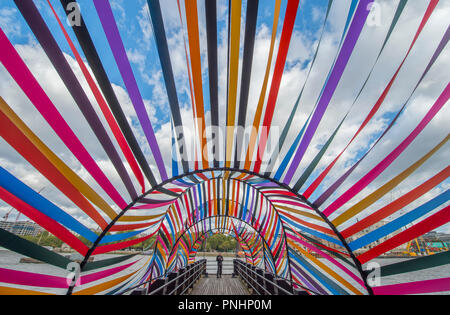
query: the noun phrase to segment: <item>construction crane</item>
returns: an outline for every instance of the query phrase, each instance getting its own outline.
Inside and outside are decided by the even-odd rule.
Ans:
[[[7,222],[10,215],[14,209],[14,207],[11,207],[9,211],[2,217],[4,220],[4,222]],[[18,212],[18,215],[16,217],[15,222],[18,222],[19,217],[21,216],[21,212]],[[38,195],[39,194],[45,189],[45,187],[43,188],[42,189],[38,191]]]
[[[2,217],[4,219],[4,223],[5,222],[8,220],[9,216],[14,209],[12,206],[9,211]]]
[[[16,217],[15,222],[18,222],[19,217],[21,216],[21,212],[18,212],[18,215]]]

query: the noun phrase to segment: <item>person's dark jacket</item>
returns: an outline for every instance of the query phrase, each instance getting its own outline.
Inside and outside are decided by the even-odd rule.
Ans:
[[[223,256],[219,255],[216,257],[216,260],[219,266],[220,265],[221,266],[224,259],[223,260]]]

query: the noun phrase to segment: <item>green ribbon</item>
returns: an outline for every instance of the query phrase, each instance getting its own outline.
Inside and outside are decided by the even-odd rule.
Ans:
[[[317,166],[325,153],[337,134],[345,120],[347,116],[347,114],[336,129],[335,131],[322,148],[311,163],[310,163],[308,167],[297,182],[294,187],[294,191],[299,191],[304,184],[310,176]]]
[[[381,277],[383,277],[405,273],[417,271],[427,269],[444,265],[450,264],[450,250],[442,253],[426,256],[415,259],[397,263],[381,267]]]
[[[0,228],[0,246],[20,254],[40,261],[64,269],[66,269],[68,265],[73,261],[65,257],[34,243],[19,237],[14,234]]]
[[[83,272],[90,271],[106,267],[113,265],[118,264],[131,258],[137,255],[138,254],[130,254],[132,255],[114,257],[112,258],[98,261],[90,262],[85,265],[83,269]]]

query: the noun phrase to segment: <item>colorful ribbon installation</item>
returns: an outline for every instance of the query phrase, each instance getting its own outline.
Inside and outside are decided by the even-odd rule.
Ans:
[[[105,99],[102,96],[100,91],[94,81],[87,68],[60,20],[50,2],[47,1],[52,10],[65,37],[70,46],[83,73],[103,113],[115,137],[125,156],[137,179],[140,184],[142,189],[142,193],[146,192],[145,191],[145,185],[143,176],[136,161],[133,156],[130,148],[127,143],[106,103]]]
[[[395,14],[392,22],[385,39],[382,47],[373,65],[371,70],[368,75],[366,80],[360,90],[348,113],[345,116],[341,123],[316,156],[294,186],[294,189],[298,191],[300,190],[302,186],[310,176],[319,163],[337,134],[343,123],[346,119],[356,103],[369,80],[388,41],[397,23],[400,16],[403,11],[406,4],[406,0],[400,1]],[[312,194],[310,192],[314,186],[313,183],[304,194],[306,198]],[[346,31],[349,21],[348,19],[344,32]],[[342,37],[341,42],[342,43],[344,37]]]
[[[361,125],[358,130],[350,141],[348,145],[336,159],[327,168],[311,186],[305,193],[305,196],[308,198],[337,161],[339,158],[353,141],[374,116],[384,101],[391,88],[401,69],[411,51],[421,32],[436,6],[438,1],[431,1],[412,43],[411,44],[407,53],[399,67],[380,97],[375,105],[364,121]],[[400,4],[399,9],[403,10],[402,4]],[[384,48],[387,41],[386,40],[382,47]],[[394,18],[394,23],[398,22]],[[392,33],[388,32],[388,36]]]
[[[129,176],[117,152],[87,97],[76,77],[54,39],[50,31],[45,24],[36,7],[33,2],[22,2],[20,1],[16,4],[49,58],[73,98],[110,159],[125,185],[132,199],[136,199],[137,195]],[[119,206],[123,207],[126,203],[121,196],[117,196]],[[51,119],[48,115],[46,119]]]
[[[276,102],[281,84],[281,80],[286,61],[295,21],[299,4],[299,1],[293,0],[288,2],[286,10],[285,20],[280,40],[280,45],[275,66],[271,87],[269,91],[267,104],[262,126],[266,128],[265,133],[269,135],[270,128],[274,113]],[[267,144],[267,137],[262,136],[258,147],[256,160],[254,168],[256,172],[260,172],[262,156]]]
[[[142,170],[151,184],[156,186],[156,181],[150,168],[131,128],[109,80],[103,65],[98,54],[88,30],[85,24],[82,16],[80,16],[80,25],[73,29],[75,34],[87,60],[103,94],[109,105],[112,112],[137,160]],[[68,0],[60,0],[63,8],[67,9],[66,13],[71,15],[70,4],[74,4],[74,1]]]
[[[236,111],[237,94],[238,82],[239,51],[240,35],[241,9],[242,3],[238,0],[230,0],[229,27],[229,59],[228,68],[229,66],[228,77],[227,112],[227,119],[226,144],[226,155],[225,162],[226,167],[231,167],[232,151],[234,140],[235,121]]]
[[[295,172],[303,157],[322,118],[336,89],[340,79],[341,78],[365,23],[369,12],[367,8],[370,1],[360,1],[354,17],[345,40],[343,44],[335,65],[325,86],[323,93],[308,127],[290,166],[283,182],[288,184],[292,179]]]
[[[94,2],[98,14],[107,38],[122,76],[135,110],[151,149],[160,173],[162,180],[168,179],[164,163],[161,154],[153,129],[152,125],[146,111],[145,106],[134,76],[124,47],[117,27],[111,7],[108,1],[99,0]]]
[[[169,101],[172,113],[172,117],[176,133],[176,139],[180,139],[181,143],[181,147],[186,148],[183,132],[179,129],[183,129],[183,126],[178,100],[172,68],[167,41],[165,33],[159,1],[150,1],[149,3],[150,12],[152,20],[153,29],[155,33],[155,38],[158,44],[157,45],[161,63],[164,74],[165,83],[167,90]],[[184,173],[188,171],[187,161],[183,159],[183,167]]]
[[[261,2],[230,0],[228,14],[228,52],[226,101],[219,98],[219,22],[217,1],[205,0],[206,48],[202,46],[198,4],[195,0],[177,1],[181,30],[188,35],[183,38],[195,130],[196,155],[193,168],[182,156],[186,147],[185,130],[173,67],[173,56],[168,44],[170,37],[159,0],[148,0],[149,15],[167,94],[172,129],[170,139],[157,139],[144,105],[140,87],[133,73],[113,10],[106,0],[94,0],[94,6],[113,57],[137,115],[142,134],[134,134],[105,70],[105,58],[96,47],[83,17],[72,28],[90,70],[50,0],[49,8],[105,119],[114,139],[110,138],[50,29],[33,2],[14,1],[95,135],[111,162],[130,198],[125,198],[69,126],[46,93],[44,82],[39,83],[4,31],[0,29],[0,62],[40,114],[102,191],[97,191],[41,139],[13,109],[17,107],[13,100],[0,99],[0,136],[78,210],[84,216],[73,215],[51,195],[44,196],[7,166],[0,166],[0,198],[5,202],[83,256],[80,279],[0,268],[0,294],[128,294],[135,286],[147,286],[153,281],[194,262],[204,240],[218,233],[233,236],[242,248],[245,261],[287,280],[311,294],[416,294],[449,291],[449,279],[444,277],[370,288],[364,265],[407,243],[422,243],[425,234],[449,223],[449,191],[442,186],[450,175],[448,164],[388,202],[386,196],[436,159],[448,147],[449,133],[445,132],[421,155],[404,164],[383,183],[377,181],[394,163],[399,164],[406,150],[418,145],[418,139],[443,112],[448,102],[450,87],[448,82],[427,82],[441,90],[440,96],[430,102],[416,126],[378,162],[363,172],[362,178],[343,188],[350,175],[390,137],[395,129],[403,126],[402,116],[425,86],[424,82],[447,46],[450,35],[449,26],[445,31],[416,84],[376,138],[329,187],[326,179],[349,147],[384,108],[406,62],[411,58],[419,38],[426,39],[429,22],[439,8],[439,0],[430,1],[406,54],[377,101],[349,141],[322,171],[317,170],[352,116],[388,44],[395,45],[390,38],[398,30],[408,0],[399,1],[381,47],[365,80],[358,85],[357,95],[337,125],[332,128],[317,153],[297,178],[297,172],[318,131],[347,68],[351,62],[370,12],[370,0],[355,0],[350,3],[342,34],[337,39],[337,52],[311,113],[301,126],[293,125],[305,99],[334,7],[332,0],[328,2],[313,57],[305,68],[306,78],[298,87],[298,96],[290,111],[279,140],[281,149],[286,148],[284,158],[273,153],[267,166],[263,165],[269,132],[277,115],[285,115],[277,108],[286,61],[298,20],[302,18],[306,9],[298,0],[287,0],[281,31],[278,36],[282,0],[275,0],[269,54],[255,109],[249,142],[241,145],[238,129],[245,126],[250,107],[249,91],[253,86],[254,60]],[[69,270],[73,260],[0,228],[0,246],[63,270]],[[444,244],[440,252],[383,266],[380,270],[381,278],[447,265],[450,261],[448,246]],[[226,120],[227,127],[224,157],[208,149],[208,145],[219,146],[219,142],[209,141],[207,111],[209,105],[212,127]],[[141,246],[154,251],[151,256],[136,254],[103,259],[101,255],[132,247]],[[173,147],[172,178],[168,177],[160,146],[164,140]],[[138,142],[138,137],[147,139],[160,179],[156,178]],[[73,1],[61,0],[65,14],[70,18]],[[138,197],[129,173],[130,169],[143,193]],[[227,106],[227,117],[219,118],[220,106]],[[207,62],[203,62],[202,47],[207,51]],[[205,80],[202,67],[207,64],[208,76]],[[241,38],[241,21],[245,21],[245,32]],[[290,132],[295,135],[291,144],[288,138]],[[144,176],[151,185],[147,192]],[[309,199],[316,194],[320,196],[313,202]],[[123,162],[115,143],[125,157]],[[306,184],[305,193],[299,193]]]

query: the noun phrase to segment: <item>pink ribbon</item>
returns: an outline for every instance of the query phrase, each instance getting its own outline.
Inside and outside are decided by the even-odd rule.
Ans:
[[[450,291],[450,278],[441,278],[443,279],[438,279],[406,283],[375,287],[373,289],[374,294],[379,295],[395,295],[418,294],[422,294],[429,293]]]

